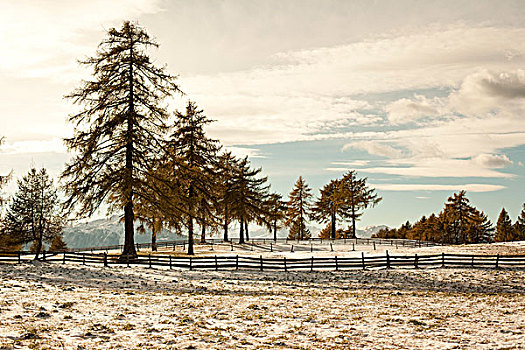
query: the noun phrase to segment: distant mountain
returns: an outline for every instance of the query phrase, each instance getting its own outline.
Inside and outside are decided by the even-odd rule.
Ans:
[[[124,225],[120,221],[118,215],[110,217],[77,224],[72,227],[65,228],[63,239],[69,248],[82,248],[100,246],[116,245],[123,244],[124,238]],[[356,230],[356,234],[358,238],[370,238],[372,234],[388,226],[382,225],[371,225]],[[269,230],[262,227],[250,227],[249,234],[251,238],[272,238],[273,234]],[[165,231],[158,235],[157,240],[159,242],[185,238],[185,235],[178,235]],[[151,231],[141,234],[136,231],[135,238],[135,243],[151,243]],[[235,223],[230,226],[229,233],[230,237],[239,237],[239,225]],[[316,226],[308,226],[313,237],[318,237],[321,228]],[[287,237],[288,233],[288,228],[278,230],[278,237],[283,238]],[[195,238],[198,242],[200,236],[200,232],[195,232]],[[222,233],[214,235],[214,239],[222,237]]]
[[[124,238],[124,225],[120,222],[120,218],[117,214],[108,218],[95,220],[84,223],[80,223],[73,226],[65,228],[63,238],[69,248],[81,248],[99,246],[118,245],[123,244]],[[135,238],[135,243],[151,243],[151,231],[147,231],[145,234],[141,234],[136,231]],[[158,242],[177,239],[181,237],[169,232],[161,232],[157,238]]]

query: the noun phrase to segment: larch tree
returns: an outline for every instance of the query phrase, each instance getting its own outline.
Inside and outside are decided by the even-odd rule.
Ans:
[[[336,220],[345,203],[342,196],[342,184],[340,180],[332,180],[320,190],[320,197],[315,202],[312,208],[312,215],[313,219],[324,224],[328,223],[330,226],[329,233],[327,238],[336,239]]]
[[[517,236],[507,211],[503,207],[497,221],[496,228],[495,241],[498,242],[512,241],[517,240]]]
[[[340,195],[343,202],[339,211],[342,218],[351,220],[352,224],[352,238],[356,238],[356,222],[362,215],[365,209],[376,206],[382,199],[375,193],[375,189],[371,188],[367,185],[367,178],[358,178],[356,171],[351,170],[342,176],[340,187]]]
[[[194,254],[194,223],[199,219],[201,225],[212,225],[216,221],[214,213],[215,202],[217,202],[214,181],[217,153],[219,149],[218,141],[207,138],[203,127],[211,122],[194,102],[188,101],[185,113],[177,112],[172,134],[167,143],[167,150],[169,157],[168,168],[173,171],[172,178],[176,192],[173,196],[182,206],[183,222],[188,231],[188,254]]]
[[[67,165],[61,177],[66,195],[66,208],[76,211],[78,217],[89,217],[106,201],[109,205],[109,211],[124,210],[124,221],[125,235],[122,259],[131,259],[137,256],[134,243],[134,204],[138,197],[153,201],[146,175],[154,157],[163,150],[162,140],[167,130],[166,121],[168,115],[164,101],[168,97],[180,92],[175,77],[166,72],[165,68],[155,66],[146,53],[146,49],[159,46],[142,27],[126,20],[120,29],[112,28],[108,31],[107,36],[99,45],[96,55],[79,62],[93,69],[93,80],[84,81],[79,88],[66,97],[84,108],[81,111],[70,116],[69,121],[75,125],[74,136],[65,140],[66,145],[75,156]]]
[[[218,158],[216,169],[216,180],[218,196],[218,200],[216,208],[216,215],[222,219],[223,233],[223,240],[228,243],[229,239],[229,225],[232,219],[232,209],[235,200],[234,181],[238,160],[229,152],[223,152]]]
[[[514,226],[516,232],[519,240],[525,240],[525,203],[524,203],[521,211],[519,216],[518,216]]]
[[[311,214],[311,202],[312,196],[311,189],[301,175],[296,182],[292,190],[289,195],[289,199],[287,203],[287,207],[286,220],[285,225],[290,229],[289,238],[302,240],[310,238],[310,233],[306,226]]]
[[[235,164],[231,186],[231,194],[230,213],[233,218],[239,221],[239,244],[245,243],[245,232],[247,240],[248,223],[253,220],[257,220],[264,215],[264,211],[263,202],[267,199],[268,193],[267,177],[260,177],[261,168],[251,168],[250,163],[247,157],[241,159]]]
[[[269,229],[272,233],[274,241],[277,241],[277,232],[286,216],[287,207],[285,203],[282,199],[282,195],[278,193],[271,193],[263,204],[264,206],[264,214],[260,222]]]
[[[471,219],[474,214],[475,208],[471,206],[467,197],[466,196],[466,191],[463,190],[449,197],[442,215],[445,225],[445,234],[446,232],[445,242],[458,244],[462,242],[467,243],[467,238],[468,229]]]
[[[61,236],[65,221],[62,214],[62,208],[58,200],[57,191],[45,168],[38,170],[32,168],[25,177],[17,181],[18,188],[12,199],[6,215],[6,229],[13,240],[18,244],[25,244],[32,243],[32,251],[35,252],[35,259],[37,259],[43,248],[43,243],[51,243],[57,236]]]

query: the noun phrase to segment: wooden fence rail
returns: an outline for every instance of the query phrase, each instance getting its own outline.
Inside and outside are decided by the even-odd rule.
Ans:
[[[243,246],[256,246],[260,244],[268,245],[272,243],[313,245],[322,244],[342,244],[391,246],[402,247],[427,247],[441,245],[441,243],[417,240],[399,239],[365,238],[342,238],[333,240],[329,239],[313,238],[306,240],[290,240],[287,238],[277,238],[277,240],[270,238],[253,238],[245,242]],[[79,248],[72,248],[68,250],[74,252],[89,251],[99,251],[122,250],[124,245],[109,245],[107,246],[98,246]],[[222,239],[207,239],[202,244],[199,239],[194,241],[196,245],[204,244],[213,245],[236,245],[239,238],[232,238],[227,242]],[[160,241],[156,243],[158,248],[168,248],[185,247],[188,243],[187,239],[182,240],[164,241]],[[136,243],[135,245],[137,250],[146,249],[151,248],[151,243]]]
[[[202,256],[194,257],[188,256],[156,255],[140,255],[134,259],[127,259],[123,256],[103,253],[67,252],[63,253],[43,254],[38,260],[49,262],[64,263],[70,262],[84,264],[102,264],[106,266],[116,265],[157,267],[178,268],[193,270],[202,270],[251,269],[263,271],[270,270],[279,270],[283,271],[300,270],[314,271],[319,270],[332,270],[388,268],[398,267],[404,268],[443,267],[490,267],[495,268],[502,267],[525,268],[525,255],[478,255],[460,254],[400,255],[385,255],[379,256],[362,254],[355,257],[336,257],[278,258],[266,258],[262,256],[244,256],[240,255],[222,256]],[[34,256],[25,252],[0,253],[0,263],[19,263],[32,260]]]

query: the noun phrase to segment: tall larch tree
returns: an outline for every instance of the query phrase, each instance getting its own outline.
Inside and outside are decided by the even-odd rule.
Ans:
[[[301,240],[309,238],[310,233],[306,226],[311,214],[311,204],[312,196],[311,189],[301,175],[296,182],[292,190],[289,195],[289,199],[287,203],[287,211],[285,224],[290,230],[289,238],[297,238]]]
[[[214,181],[217,157],[219,146],[218,141],[207,138],[204,127],[211,122],[204,113],[194,102],[188,101],[185,113],[176,112],[173,132],[167,144],[167,150],[170,161],[167,167],[173,171],[172,176],[175,191],[173,196],[183,206],[184,225],[188,231],[188,255],[194,254],[194,224],[198,219],[201,225],[213,225],[215,221],[214,208],[217,201]]]
[[[445,240],[446,243],[451,243],[458,244],[462,242],[467,243],[467,238],[468,228],[475,209],[471,206],[467,197],[466,196],[466,191],[463,190],[458,193],[455,193],[449,197],[442,215],[442,219],[444,220],[445,232],[446,235]]]
[[[356,238],[356,222],[362,215],[365,209],[375,206],[383,199],[377,195],[374,188],[370,188],[367,184],[367,178],[358,178],[356,171],[352,170],[342,176],[340,188],[340,195],[344,203],[339,211],[341,216],[346,219],[350,219],[352,223],[352,238]]]
[[[224,152],[219,156],[216,171],[216,181],[218,196],[218,200],[216,208],[216,215],[222,219],[223,233],[223,240],[228,243],[229,240],[229,225],[232,219],[232,207],[234,204],[235,198],[234,185],[234,181],[238,160],[229,152]]]
[[[43,243],[51,243],[56,236],[61,236],[65,221],[62,214],[57,192],[53,184],[53,180],[49,176],[45,168],[38,170],[32,168],[27,175],[18,181],[18,188],[7,211],[6,220],[6,229],[13,240],[19,244],[23,244],[32,243],[32,251],[35,252],[35,259],[37,259],[43,248]]]
[[[315,202],[312,208],[312,218],[317,221],[323,223],[329,223],[330,227],[330,232],[329,237],[332,239],[336,239],[336,225],[337,215],[339,214],[345,203],[342,196],[342,188],[340,180],[332,180],[320,190],[320,197]]]
[[[264,204],[264,214],[260,222],[271,231],[274,241],[277,241],[277,230],[281,227],[282,223],[285,218],[287,209],[286,205],[282,199],[282,195],[278,193],[271,193],[268,197]]]
[[[79,62],[93,69],[93,80],[84,81],[81,86],[66,97],[84,108],[81,111],[70,116],[69,121],[75,125],[74,136],[64,140],[67,146],[75,155],[67,165],[62,175],[66,197],[66,208],[76,211],[78,217],[89,217],[98,209],[103,202],[108,202],[110,212],[123,208],[125,235],[122,257],[126,259],[137,257],[134,242],[134,204],[137,197],[148,198],[150,194],[145,177],[154,157],[163,150],[162,139],[167,131],[166,120],[168,116],[164,100],[175,93],[180,93],[175,77],[166,72],[165,68],[155,66],[146,53],[146,49],[159,46],[143,28],[133,22],[125,21],[120,29],[112,28],[108,31],[107,36],[99,45],[96,55]]]

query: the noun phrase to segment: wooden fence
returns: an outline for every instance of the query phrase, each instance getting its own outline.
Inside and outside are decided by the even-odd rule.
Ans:
[[[286,238],[277,238],[277,240],[270,238],[253,238],[245,242],[243,246],[269,245],[273,243],[304,245],[310,245],[333,244],[333,245],[342,244],[391,246],[402,247],[425,247],[443,245],[439,243],[418,240],[398,239],[364,238],[344,238],[332,240],[331,239],[313,238],[306,240],[290,240]],[[110,245],[108,246],[99,246],[79,248],[72,248],[68,251],[76,252],[89,251],[93,252],[96,251],[123,250],[123,245]],[[163,241],[157,242],[157,248],[175,249],[179,247],[185,248],[188,243],[188,239],[183,240]],[[232,238],[227,243],[222,239],[207,239],[202,244],[198,238],[194,242],[197,246],[201,244],[212,245],[236,245],[239,238]],[[151,243],[135,243],[137,251],[151,248]]]
[[[295,270],[309,271],[322,270],[332,270],[388,268],[398,267],[403,268],[442,267],[472,267],[495,268],[502,267],[525,268],[525,255],[472,255],[462,254],[404,255],[391,255],[387,253],[381,256],[367,255],[361,252],[361,256],[351,257],[336,257],[282,258],[270,258],[234,255],[230,256],[198,256],[200,257],[161,255],[140,255],[135,259],[126,259],[119,255],[112,255],[105,253],[65,252],[67,253],[44,253],[39,260],[43,261],[64,263],[71,262],[83,264],[100,264],[106,266],[116,265],[133,266],[140,265],[150,267],[179,268],[193,270],[207,269],[212,270],[227,270],[252,269],[261,271],[274,270],[288,271]],[[0,253],[0,262],[19,263],[33,259],[34,255],[23,252],[14,252],[12,253]]]

